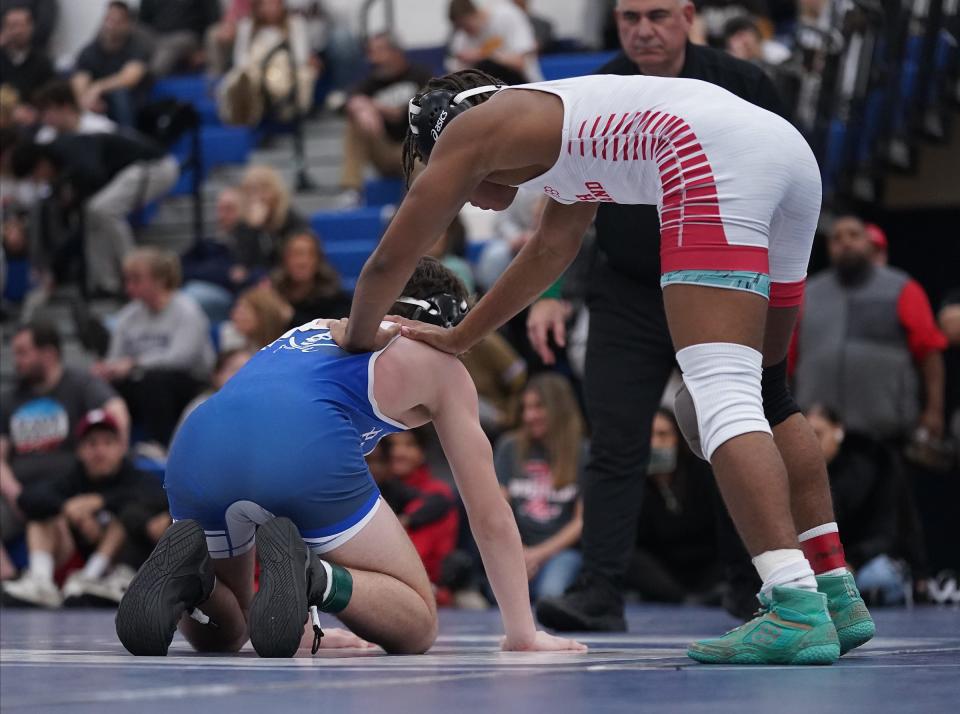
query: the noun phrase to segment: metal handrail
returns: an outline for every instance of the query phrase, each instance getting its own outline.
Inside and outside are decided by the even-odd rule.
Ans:
[[[371,34],[369,30],[370,14],[373,7],[379,2],[383,2],[384,6],[388,30],[392,32],[395,27],[395,5],[394,0],[365,0],[360,12],[360,17],[361,39],[366,40]]]

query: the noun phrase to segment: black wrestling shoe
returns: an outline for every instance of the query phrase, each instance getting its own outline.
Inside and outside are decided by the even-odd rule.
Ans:
[[[187,611],[203,622],[205,618],[196,608],[210,596],[215,584],[214,570],[207,548],[204,532],[195,520],[181,520],[169,527],[160,539],[150,556],[130,583],[120,602],[115,620],[117,634],[122,644],[131,654],[145,656],[166,656],[181,616]]]
[[[299,648],[308,614],[308,573],[313,559],[296,526],[287,518],[273,518],[259,527],[256,534],[256,545],[261,567],[258,591],[252,599],[249,624],[251,641],[257,653],[262,657],[292,657]]]
[[[567,590],[563,596],[543,599],[538,602],[536,608],[537,619],[544,626],[561,632],[623,632],[627,630],[624,614],[624,603],[622,594],[613,584],[601,576],[585,573],[581,573],[576,580]]]

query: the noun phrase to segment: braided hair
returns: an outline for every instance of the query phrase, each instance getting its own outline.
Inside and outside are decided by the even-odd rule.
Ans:
[[[415,103],[419,103],[423,96],[432,91],[439,90],[445,90],[456,94],[466,90],[487,85],[505,85],[503,81],[484,72],[476,69],[466,69],[439,77],[431,78],[414,98]],[[408,128],[402,149],[402,168],[405,182],[408,188],[416,161],[425,161],[418,147],[416,137]],[[487,100],[490,95],[478,95],[465,100],[464,104],[468,106],[475,106]]]

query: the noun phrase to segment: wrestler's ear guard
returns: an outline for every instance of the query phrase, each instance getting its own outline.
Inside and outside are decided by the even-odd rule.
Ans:
[[[446,328],[454,327],[462,321],[469,309],[467,300],[459,300],[454,296],[446,293],[442,293],[420,299],[404,296],[399,297],[396,302],[416,307],[412,319]]]
[[[410,100],[408,106],[409,131],[416,137],[417,146],[423,159],[427,159],[445,127],[455,118],[474,105],[464,101],[478,95],[499,92],[504,85],[489,85],[473,88],[456,93],[446,90],[433,90]]]

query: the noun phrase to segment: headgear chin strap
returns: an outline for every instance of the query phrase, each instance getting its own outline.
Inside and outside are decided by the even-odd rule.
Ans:
[[[467,99],[482,94],[499,92],[504,85],[486,85],[465,90],[455,94],[447,90],[433,90],[422,95],[419,99],[413,98],[409,101],[408,108],[409,129],[414,136],[422,157],[426,160],[444,129],[453,119],[474,105],[462,103]]]
[[[469,308],[466,300],[458,300],[455,296],[445,293],[441,293],[421,299],[404,296],[397,298],[396,303],[411,305],[416,308],[411,318],[412,319],[446,328],[454,327],[462,321]]]

